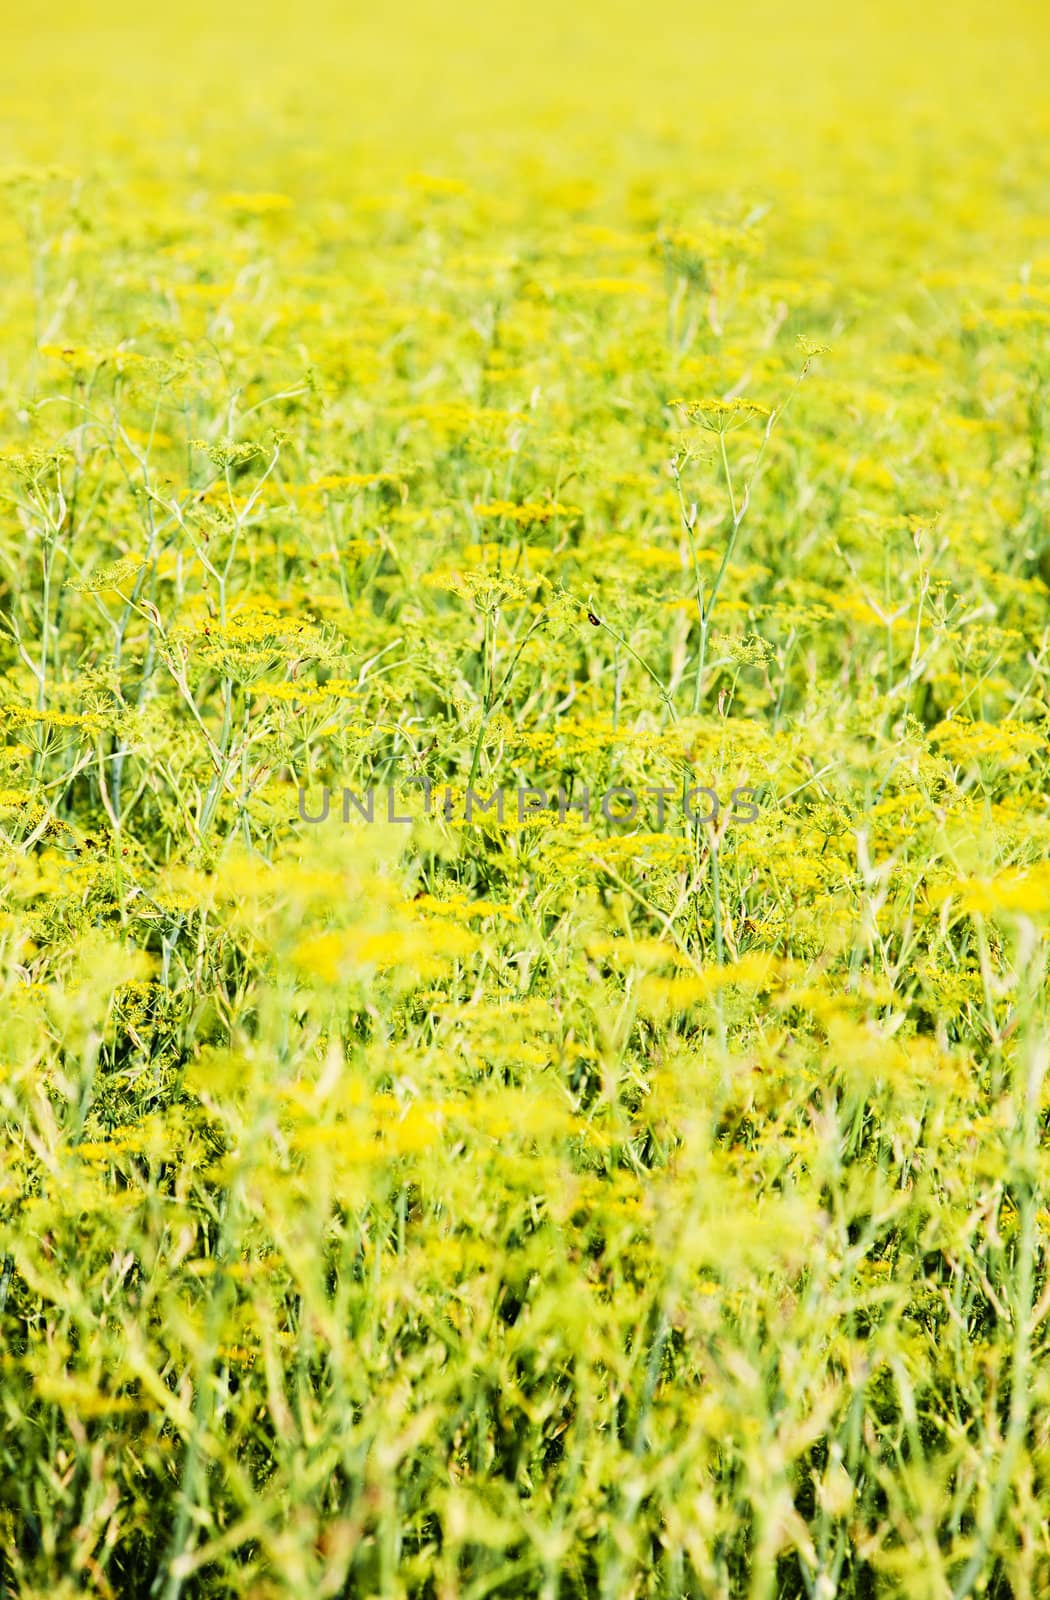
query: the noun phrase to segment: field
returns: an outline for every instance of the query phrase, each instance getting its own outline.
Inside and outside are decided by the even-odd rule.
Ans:
[[[1044,1600],[1050,1593],[1050,1027],[1050,101],[1050,20],[1036,3],[777,7],[571,3],[215,8],[58,4],[5,19],[0,105],[0,1587],[13,1600],[868,1600]]]

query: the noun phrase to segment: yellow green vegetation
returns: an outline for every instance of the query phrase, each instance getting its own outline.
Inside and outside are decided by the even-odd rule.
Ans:
[[[0,71],[0,730],[0,1572],[8,1596],[404,1600],[953,1600],[1050,1594],[1047,933],[1050,920],[1050,132],[1043,5],[832,6],[559,4],[151,8],[59,4],[7,17]],[[604,792],[753,789],[754,821],[603,817]],[[393,790],[408,824],[298,808],[343,791]],[[566,796],[567,808],[464,816],[463,797],[526,787]],[[456,805],[419,817],[426,782]]]

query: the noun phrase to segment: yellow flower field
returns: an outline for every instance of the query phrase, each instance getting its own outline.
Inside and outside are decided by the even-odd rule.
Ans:
[[[1050,1102],[1047,964],[1050,912],[1050,17],[1037,3],[793,7],[595,4],[225,7],[57,4],[8,16],[0,65],[0,1362],[0,1579],[11,1600],[314,1600],[964,1600],[1050,1596]]]

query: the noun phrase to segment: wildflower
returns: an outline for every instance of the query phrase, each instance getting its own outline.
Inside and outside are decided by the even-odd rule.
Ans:
[[[771,409],[759,403],[739,397],[729,400],[709,399],[694,401],[683,399],[672,400],[670,404],[684,412],[688,420],[713,433],[724,433],[741,423],[753,418],[764,419],[771,415]]]

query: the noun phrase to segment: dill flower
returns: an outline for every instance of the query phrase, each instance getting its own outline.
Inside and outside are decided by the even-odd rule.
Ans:
[[[771,408],[739,396],[730,400],[706,399],[693,401],[686,399],[675,399],[669,403],[683,412],[689,421],[712,433],[724,433],[751,419],[768,419],[772,413]]]

